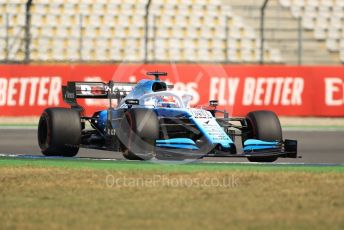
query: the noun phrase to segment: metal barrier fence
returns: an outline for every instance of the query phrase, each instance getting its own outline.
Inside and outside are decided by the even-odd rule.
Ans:
[[[283,59],[285,64],[297,64],[299,65],[304,64],[305,59],[304,55],[308,50],[303,46],[315,41],[315,39],[311,37],[305,37],[302,25],[302,19],[293,17],[288,10],[287,10],[280,5],[277,0],[265,0],[257,1],[255,0],[251,2],[248,0],[246,5],[234,5],[233,10],[245,16],[249,22],[259,33],[261,41],[261,50],[263,50],[267,47],[271,47],[278,48],[282,53]],[[262,64],[266,63],[262,51],[259,63]]]

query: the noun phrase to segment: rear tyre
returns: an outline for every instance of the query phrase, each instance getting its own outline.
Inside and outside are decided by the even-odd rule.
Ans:
[[[129,160],[150,160],[155,154],[155,142],[159,137],[159,124],[157,116],[154,111],[150,109],[140,108],[134,108],[127,111],[121,123],[121,127],[120,132],[118,136],[122,145],[122,153],[125,158]]]
[[[265,141],[282,141],[282,130],[279,119],[275,113],[271,111],[261,110],[263,111],[254,111],[247,114],[246,118],[248,126],[249,134],[242,140],[244,141],[247,139],[257,139]],[[279,157],[248,157],[249,162],[272,162],[276,161]]]
[[[44,156],[55,156],[72,157],[76,155],[79,149],[80,142],[81,138],[81,125],[79,113],[71,109],[63,108],[47,108],[42,114],[39,121],[38,130],[38,143]]]

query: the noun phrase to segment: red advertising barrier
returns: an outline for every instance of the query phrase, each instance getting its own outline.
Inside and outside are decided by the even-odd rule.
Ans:
[[[225,109],[235,116],[244,116],[248,111],[266,109],[275,111],[278,115],[295,116],[344,116],[344,67],[325,67],[251,66],[240,66],[205,64],[170,64],[148,65],[121,64],[117,65],[0,65],[0,116],[30,116],[39,115],[45,107],[69,106],[62,101],[61,86],[68,81],[101,81],[108,82],[109,80],[127,82],[134,82],[144,78],[147,71],[166,71],[170,75],[164,80],[175,84],[175,90],[184,90],[193,94],[194,98],[192,102],[193,106],[207,104],[209,100],[218,99],[220,109]],[[106,101],[88,99],[79,101],[85,107],[88,114],[106,107]]]

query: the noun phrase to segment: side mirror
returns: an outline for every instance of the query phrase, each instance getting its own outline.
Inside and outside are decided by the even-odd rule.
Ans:
[[[137,99],[126,99],[125,102],[125,104],[132,106],[133,105],[139,105],[139,100]]]
[[[217,107],[218,105],[218,101],[216,100],[210,100],[209,102],[209,106],[213,107]]]

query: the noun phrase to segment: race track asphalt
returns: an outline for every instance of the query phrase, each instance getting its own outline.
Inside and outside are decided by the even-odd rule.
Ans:
[[[303,158],[295,159],[280,159],[276,162],[305,163],[319,163],[344,164],[344,130],[323,130],[320,129],[316,130],[309,130],[305,131],[297,130],[292,130],[284,131],[284,139],[294,139],[298,140],[299,146],[299,154]],[[0,128],[0,153],[3,154],[41,155],[40,150],[37,144],[37,137],[36,130],[32,129],[18,129]],[[76,157],[106,158],[123,159],[121,153],[95,150],[81,149]],[[247,159],[229,158],[205,158],[204,161],[229,162],[247,162]]]

